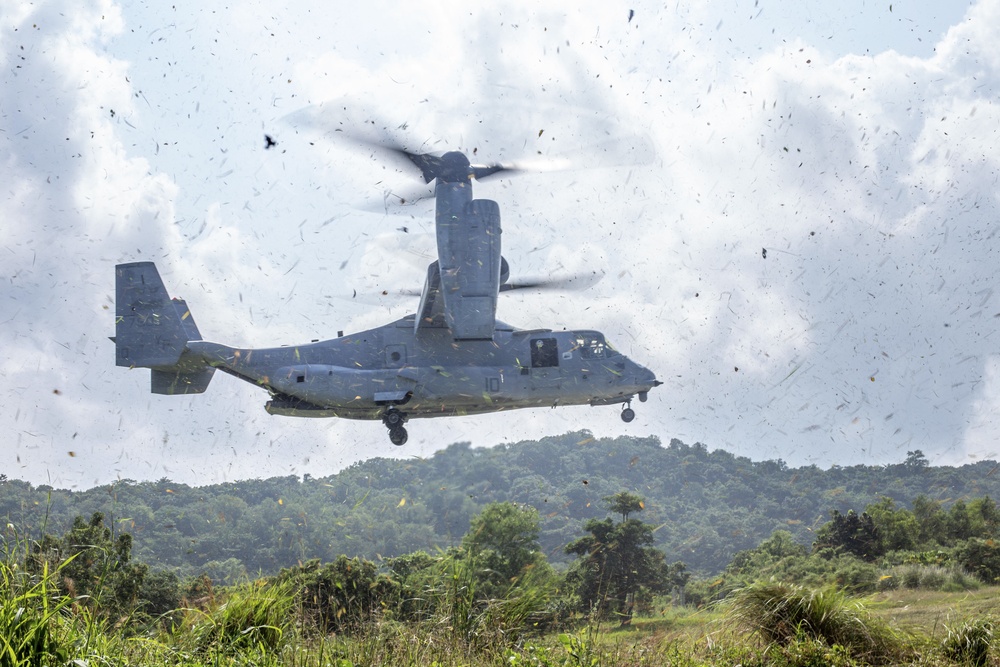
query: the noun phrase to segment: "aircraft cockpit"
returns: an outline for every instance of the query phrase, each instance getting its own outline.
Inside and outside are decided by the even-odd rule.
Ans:
[[[619,352],[609,343],[605,340],[604,335],[599,332],[593,331],[579,331],[575,333],[575,340],[572,349],[580,351],[581,358],[586,359],[598,359],[612,357],[619,355]]]

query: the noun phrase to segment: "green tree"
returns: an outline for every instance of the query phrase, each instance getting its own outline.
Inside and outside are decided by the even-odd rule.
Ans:
[[[139,597],[141,611],[151,617],[159,617],[181,607],[181,583],[175,572],[164,570],[151,570],[145,577],[140,588]]]
[[[851,510],[845,515],[834,509],[831,514],[831,521],[821,527],[817,532],[817,538],[813,548],[817,551],[826,548],[830,548],[851,554],[870,563],[885,554],[885,549],[874,521],[868,513],[864,511],[860,516]]]
[[[643,497],[623,491],[616,494],[609,496],[603,498],[610,511],[621,515],[623,522],[627,521],[630,513],[638,512],[644,509],[644,502]]]
[[[897,509],[892,498],[885,496],[875,503],[868,505],[865,511],[872,519],[877,530],[884,551],[906,551],[916,549],[916,540],[920,527],[912,512],[905,509]]]
[[[993,538],[1000,538],[1000,510],[989,495],[971,501],[968,506],[970,512],[974,518],[974,522],[977,527],[979,534],[978,536],[988,539]]]
[[[526,570],[543,563],[545,559],[539,548],[538,539],[540,530],[538,513],[535,508],[507,502],[489,504],[470,521],[470,531],[462,538],[462,546],[473,560],[476,568],[482,572],[491,589],[490,594],[500,596],[523,576]]]
[[[766,572],[776,564],[785,559],[803,559],[808,555],[806,547],[796,542],[788,531],[778,530],[756,548],[742,551],[737,553],[726,570],[727,575],[745,576],[751,580]]]
[[[974,515],[971,514],[968,507],[964,501],[959,499],[952,506],[948,512],[947,519],[947,533],[950,542],[962,541],[977,536],[978,531],[975,526]]]
[[[955,551],[954,558],[963,567],[977,576],[984,582],[991,585],[1000,583],[1000,546],[994,540],[974,539],[969,540],[958,546]]]
[[[922,451],[918,449],[913,451],[908,451],[907,456],[903,464],[906,467],[912,470],[921,470],[926,468],[930,465],[928,460]]]
[[[590,534],[574,541],[565,547],[566,553],[578,555],[578,559],[569,574],[568,581],[575,586],[583,611],[593,611],[600,615],[615,614],[620,618],[623,625],[629,623],[635,606],[636,594],[641,590],[652,592],[663,592],[673,584],[674,574],[686,582],[686,575],[683,564],[667,565],[663,552],[651,546],[654,542],[652,526],[633,518],[627,518],[629,514],[643,508],[643,500],[637,496],[618,494],[604,498],[608,509],[622,516],[623,520],[616,523],[612,518],[587,520],[583,528]]]
[[[132,536],[126,532],[113,537],[112,529],[104,525],[104,514],[95,511],[88,523],[81,516],[77,516],[71,529],[60,539],[46,535],[35,547],[28,566],[39,572],[43,562],[48,561],[50,571],[59,573],[59,587],[64,594],[76,598],[115,619],[132,613],[138,605],[140,591],[148,569],[146,565],[131,562]]]
[[[946,545],[948,541],[947,533],[948,525],[948,518],[939,501],[933,500],[922,493],[914,498],[912,507],[913,514],[919,526],[918,543],[919,548],[929,548]]]

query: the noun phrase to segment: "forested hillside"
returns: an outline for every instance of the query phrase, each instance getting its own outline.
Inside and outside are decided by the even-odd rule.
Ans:
[[[908,507],[920,494],[944,503],[985,496],[1000,498],[998,463],[986,461],[955,468],[929,466],[920,452],[911,452],[903,463],[882,467],[789,468],[781,461],[758,461],[674,440],[664,447],[657,438],[594,439],[587,431],[490,448],[474,448],[466,443],[455,444],[427,459],[372,459],[328,477],[286,477],[193,487],[162,480],[150,483],[125,480],[79,493],[0,478],[0,516],[20,530],[34,535],[65,532],[76,517],[102,511],[117,531],[133,533],[135,558],[157,568],[171,567],[186,575],[205,573],[220,581],[232,581],[244,574],[271,573],[311,558],[333,561],[342,554],[373,559],[453,546],[468,531],[470,518],[490,502],[513,501],[537,507],[542,519],[541,544],[551,562],[566,561],[564,546],[581,536],[583,521],[607,516],[603,497],[627,490],[645,498],[644,521],[656,526],[655,539],[670,561],[682,560],[692,572],[720,572],[738,551],[754,548],[778,529],[789,530],[800,543],[812,544],[814,530],[829,520],[831,511],[861,510],[882,497],[892,498],[899,507]]]

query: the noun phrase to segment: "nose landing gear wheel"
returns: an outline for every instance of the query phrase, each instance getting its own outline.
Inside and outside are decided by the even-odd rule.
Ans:
[[[635,417],[635,411],[629,407],[625,407],[621,413],[621,418],[625,423],[629,423],[633,421]]]

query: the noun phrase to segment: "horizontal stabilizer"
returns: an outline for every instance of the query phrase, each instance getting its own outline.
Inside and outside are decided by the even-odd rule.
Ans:
[[[192,372],[151,370],[151,392],[155,394],[178,395],[204,393],[207,389],[216,369],[209,367],[205,367]]]

